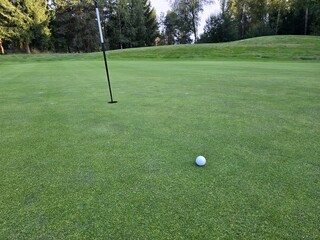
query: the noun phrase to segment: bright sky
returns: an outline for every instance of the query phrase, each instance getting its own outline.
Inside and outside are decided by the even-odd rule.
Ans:
[[[219,11],[219,5],[215,3],[210,5],[205,6],[204,12],[201,15],[201,22],[199,26],[198,27],[198,34],[201,34],[205,25],[205,22],[206,20],[210,15]],[[169,0],[150,0],[153,7],[155,7],[156,11],[158,16],[160,16],[161,11],[162,12],[166,13],[170,8],[169,4]]]

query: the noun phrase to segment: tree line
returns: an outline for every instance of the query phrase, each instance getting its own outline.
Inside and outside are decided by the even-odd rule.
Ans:
[[[100,47],[100,39],[97,27],[97,22],[95,8],[91,0],[52,0],[48,1],[42,0],[0,0],[0,37],[6,49],[20,49],[28,53],[39,51],[70,52],[88,52],[97,51]],[[101,23],[106,44],[108,49],[119,49],[132,47],[153,46],[158,35],[158,24],[155,10],[151,5],[149,0],[99,0],[100,14]]]
[[[320,35],[320,0],[240,0],[219,0],[221,11],[218,15],[212,15],[206,22],[204,32],[200,37],[199,42],[223,42],[247,38],[259,36],[272,35]]]
[[[200,16],[205,7],[214,2],[213,0],[169,0],[171,8],[168,12],[164,13],[157,19],[156,12],[149,0],[99,0],[100,12],[100,18],[107,49],[118,49],[159,45],[213,42],[222,42],[264,35],[289,34],[307,34],[320,35],[320,0],[215,0],[215,3],[220,3],[220,12],[212,15],[207,19],[203,34],[199,35],[199,28]],[[90,52],[99,50],[100,46],[95,11],[92,0],[0,0],[0,49],[2,53],[5,49],[10,52],[18,50],[29,53],[38,51],[65,52]]]
[[[224,42],[259,36],[272,35],[320,35],[320,0],[217,0],[214,2],[220,5],[220,12],[217,14],[212,14],[207,20],[202,34],[198,37],[197,33],[198,31],[197,26],[199,22],[199,15],[203,10],[205,6],[213,2],[210,0],[171,0],[171,10],[161,16],[162,29],[160,38],[163,44],[177,44],[190,43],[194,41],[198,43]]]

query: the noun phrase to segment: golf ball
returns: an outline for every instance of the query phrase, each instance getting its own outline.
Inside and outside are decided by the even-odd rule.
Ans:
[[[205,157],[201,156],[198,156],[196,159],[196,164],[199,166],[204,166],[206,164],[206,160]]]

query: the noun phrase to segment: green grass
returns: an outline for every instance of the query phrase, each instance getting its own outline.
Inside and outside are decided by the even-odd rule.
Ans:
[[[110,61],[110,71],[116,105],[110,105],[102,61],[83,55],[86,60],[63,60],[63,56],[35,56],[31,61],[23,56],[2,56],[9,63],[0,65],[0,239],[249,239],[317,239],[320,235],[319,225],[320,221],[319,145],[320,139],[320,63],[316,61],[275,61],[256,62],[243,59],[239,61],[201,60],[196,61],[180,60],[163,61],[133,60]],[[207,165],[201,168],[195,166],[194,161],[197,155],[204,155],[207,159]],[[36,57],[48,58],[40,61]]]
[[[141,60],[145,59],[152,60],[202,60],[242,60],[246,61],[250,60],[259,61],[288,61],[305,60],[320,61],[320,36],[268,36],[227,43],[211,44],[180,45],[172,46],[162,46],[143,48],[130,49],[111,51],[107,53],[110,60]],[[92,53],[90,54],[52,54],[30,55],[13,55],[2,57],[0,55],[0,64],[6,62],[39,61],[74,60],[97,60],[101,59],[101,53]]]
[[[255,60],[265,59],[280,60],[320,60],[320,37],[310,36],[271,36],[267,37],[262,37],[227,43],[211,44],[181,45],[175,46],[156,47],[140,49],[129,49],[110,52],[110,57],[116,59],[124,59],[131,58],[135,59],[139,58],[162,59],[177,59],[224,60],[228,59],[231,60],[246,60],[250,59]]]

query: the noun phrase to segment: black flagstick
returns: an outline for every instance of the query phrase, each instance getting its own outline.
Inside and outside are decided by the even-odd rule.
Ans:
[[[107,60],[105,50],[104,40],[102,32],[101,24],[100,20],[100,16],[98,6],[97,0],[94,0],[95,7],[96,11],[98,25],[100,36],[102,48],[102,50],[104,58],[105,65],[107,78],[109,89],[110,96],[111,100],[109,103],[113,104],[118,102],[113,100],[113,99],[111,86],[109,74]]]

